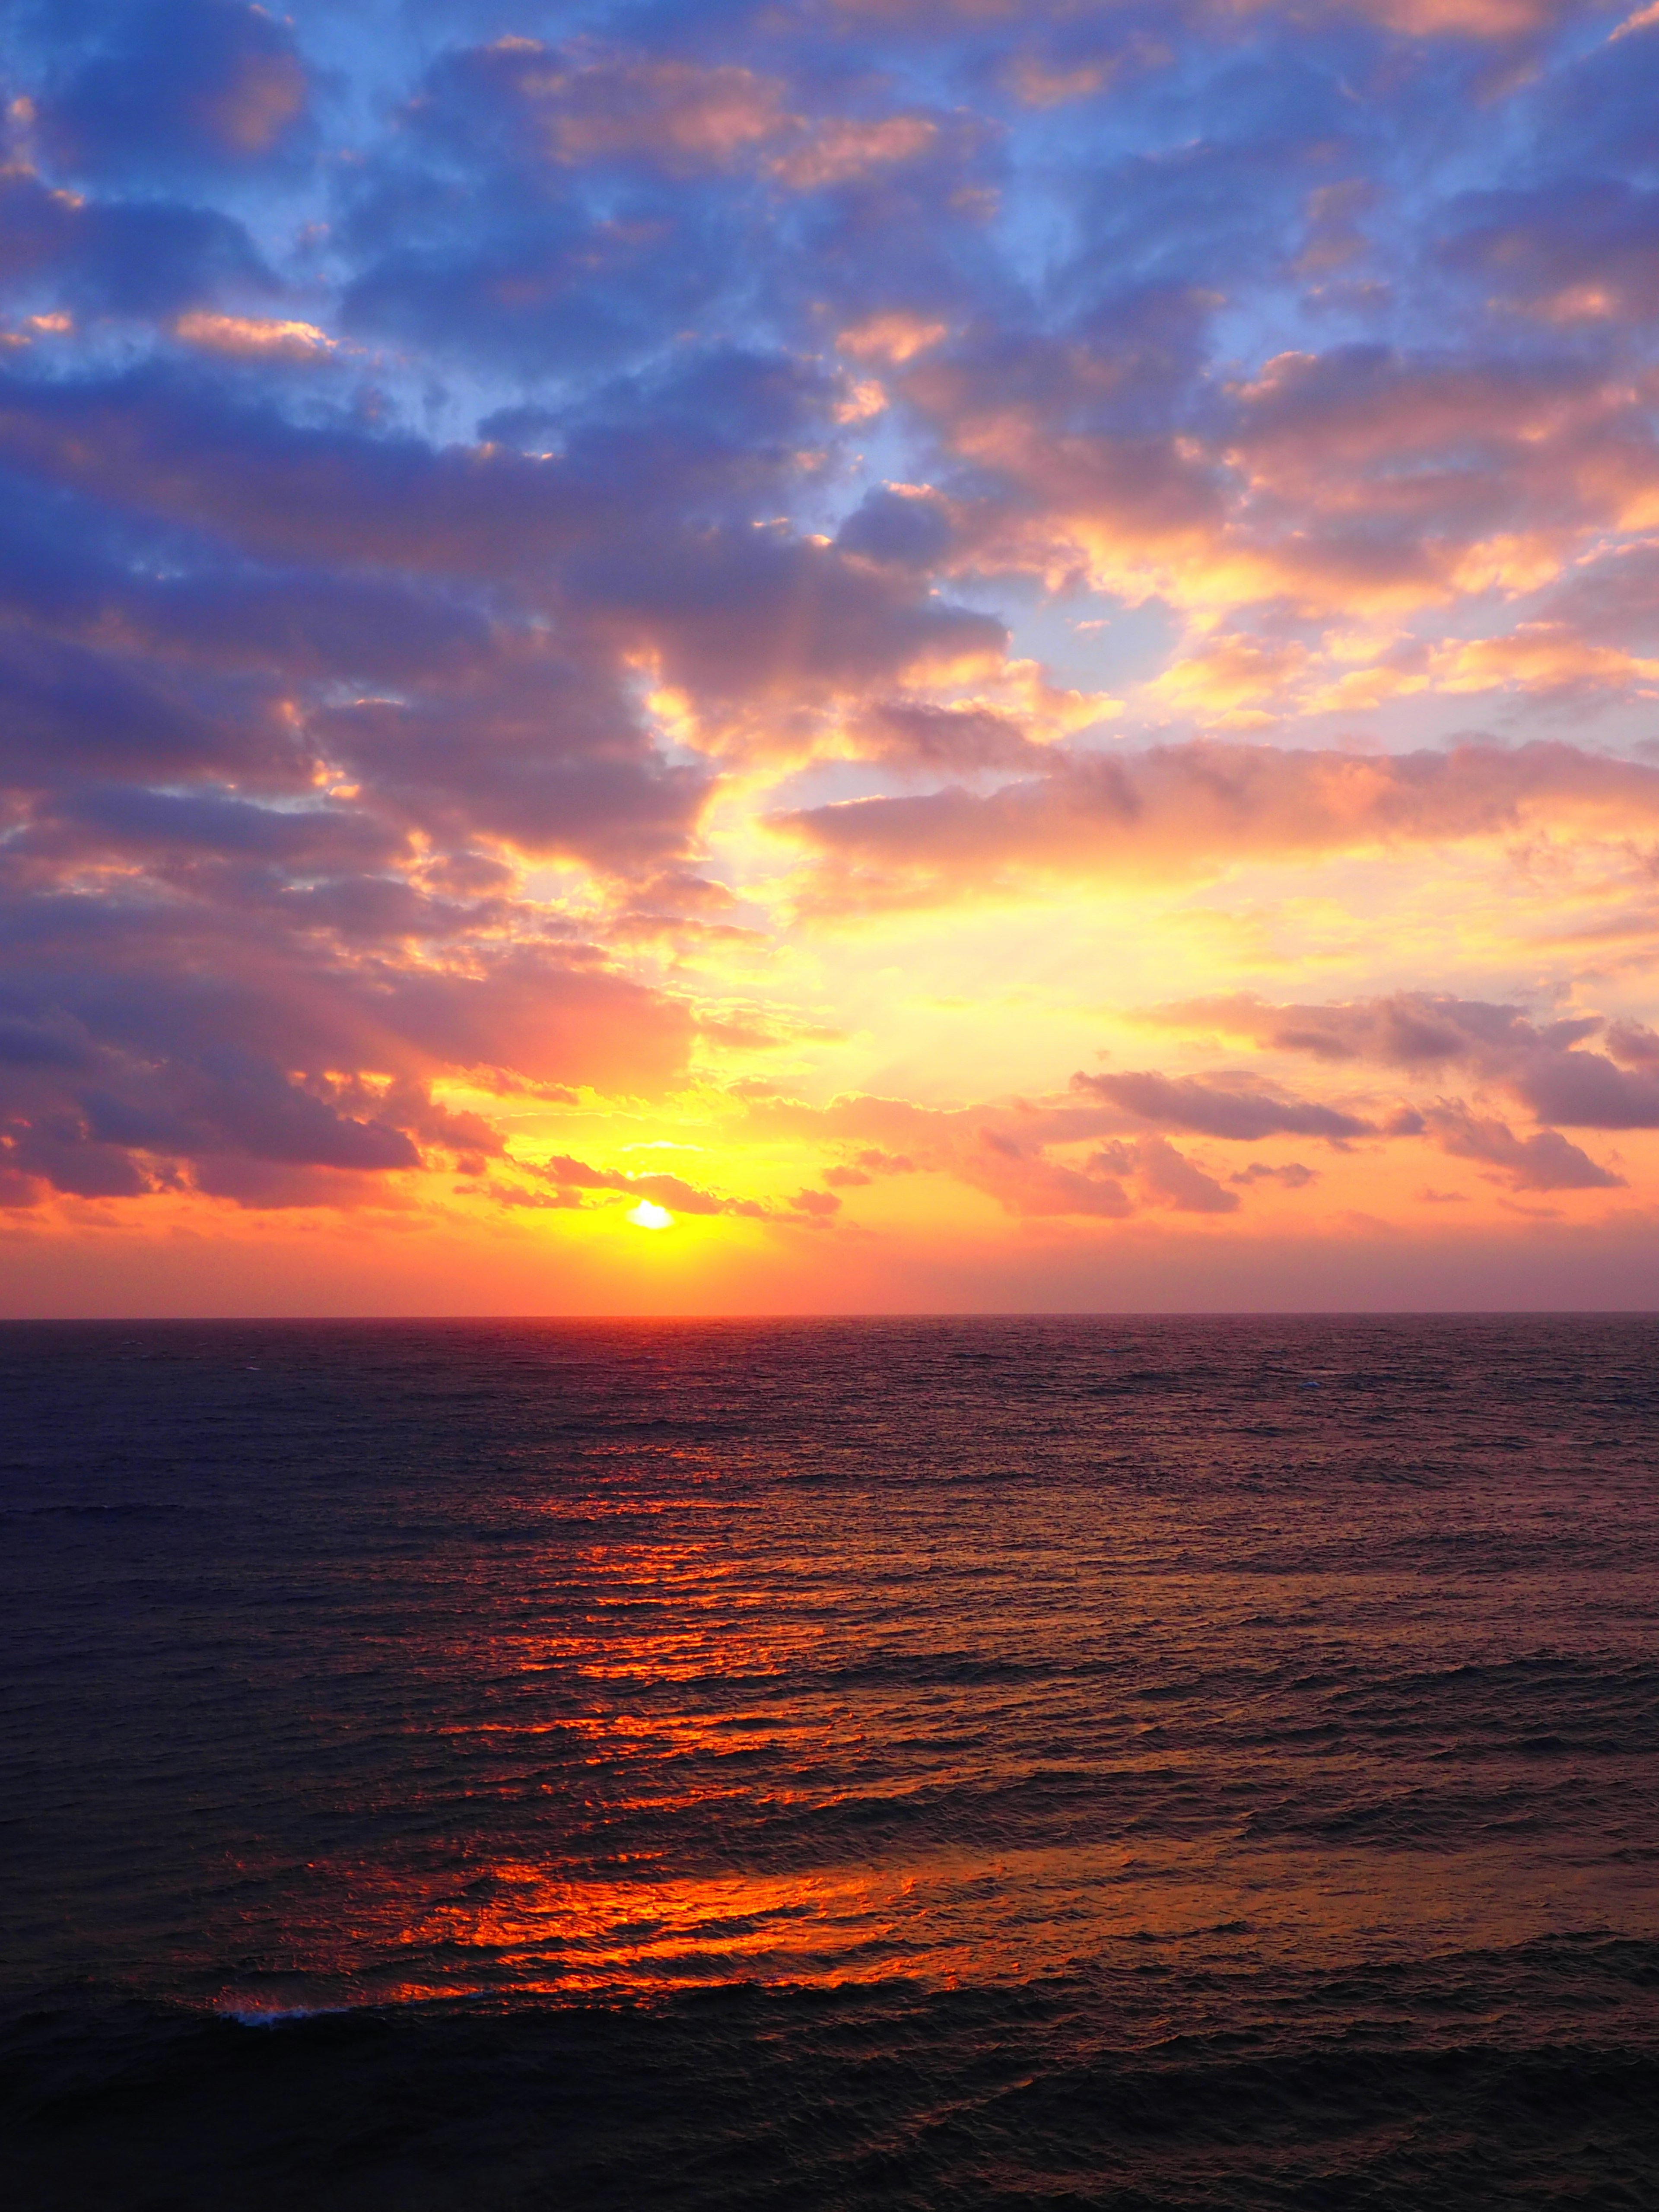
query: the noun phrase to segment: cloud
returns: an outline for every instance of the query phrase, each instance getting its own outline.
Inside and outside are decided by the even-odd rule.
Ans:
[[[963,1146],[951,1164],[960,1181],[993,1198],[1006,1212],[1024,1218],[1071,1217],[1120,1219],[1129,1218],[1136,1210],[1121,1180],[1121,1166],[1109,1156],[1103,1162],[1098,1156],[1085,1168],[1048,1157],[1038,1140],[1022,1142],[1006,1132],[987,1127],[980,1131],[977,1146]]]
[[[589,40],[556,47],[518,34],[441,54],[400,112],[398,132],[353,168],[341,231],[356,252],[344,313],[351,330],[481,362],[512,362],[522,373],[617,371],[629,359],[642,362],[690,326],[753,327],[756,291],[797,292],[810,227],[818,286],[838,294],[848,329],[883,311],[864,296],[858,234],[879,223],[894,278],[933,266],[933,289],[951,288],[938,236],[938,210],[983,165],[987,131],[967,114],[892,109],[866,76],[854,112],[823,112],[822,73],[807,63],[789,80],[750,57],[711,58],[697,52],[697,25],[645,47]],[[912,315],[915,301],[889,302],[890,317]],[[453,179],[460,189],[434,191],[434,174]]]
[[[306,147],[310,127],[311,75],[288,24],[262,8],[236,0],[120,0],[91,17],[96,27],[88,46],[71,58],[38,105],[40,129],[54,161],[74,174],[127,181],[205,170],[253,173],[299,155]]]
[[[258,295],[276,290],[276,280],[242,222],[222,211],[164,201],[90,200],[56,187],[20,163],[0,169],[0,271],[14,302],[44,308],[65,307],[84,315],[167,316],[200,311],[228,289]]]
[[[1609,1055],[1620,1065],[1639,1070],[1659,1067],[1659,1033],[1644,1023],[1628,1018],[1610,1023],[1603,1038]]]
[[[1247,994],[1199,1000],[1146,1010],[1141,1018],[1169,1027],[1212,1027],[1273,1048],[1309,1054],[1328,1063],[1365,1058],[1409,1069],[1437,1069],[1462,1057],[1528,1050],[1544,1042],[1521,1007],[1436,994],[1401,992],[1378,998],[1345,1002],[1276,1005]],[[1595,1024],[1574,1025],[1570,1036],[1581,1036]]]
[[[1529,1054],[1510,1078],[1514,1090],[1540,1120],[1576,1127],[1612,1130],[1659,1127],[1659,1076],[1622,1069],[1601,1054],[1580,1050],[1543,1051]]]
[[[756,1218],[767,1218],[769,1210],[757,1201],[721,1197],[704,1191],[669,1173],[633,1174],[597,1168],[568,1155],[555,1155],[539,1164],[517,1161],[511,1164],[520,1170],[538,1174],[557,1186],[560,1195],[581,1191],[612,1192],[652,1201],[674,1212],[699,1217],[732,1214]],[[792,1203],[808,1214],[832,1214],[841,1202],[823,1194],[804,1192]]]
[[[1440,250],[1449,266],[1478,273],[1492,296],[1514,310],[1561,326],[1644,318],[1659,275],[1659,194],[1620,178],[1581,178],[1531,190],[1468,194],[1450,211],[1456,228]]]
[[[963,704],[945,707],[925,701],[876,700],[857,714],[849,726],[860,756],[925,774],[944,771],[958,774],[1022,767],[1042,762],[1042,750],[1029,738],[1013,717],[985,707]]]
[[[1237,1193],[1223,1187],[1159,1136],[1143,1139],[1136,1149],[1141,1180],[1154,1200],[1178,1211],[1208,1214],[1234,1212],[1241,1204]]]
[[[441,63],[428,99],[460,92],[493,126],[505,106],[518,125],[526,153],[573,166],[620,158],[680,172],[726,167],[791,131],[782,82],[741,64],[706,65],[673,57],[623,53],[564,53],[524,38],[509,38]]]
[[[1207,0],[1192,0],[1162,12],[1158,21],[1190,34],[1215,36],[1242,15],[1248,21],[1279,18],[1291,33],[1310,35],[1333,15],[1374,24],[1388,31],[1418,39],[1506,42],[1534,36],[1581,12],[1581,0],[1338,0],[1333,8],[1279,7],[1271,0],[1246,0],[1215,7]],[[983,27],[996,33],[1012,19],[1027,27],[1052,21],[1070,27],[1080,18],[1111,23],[1120,12],[1111,0],[1038,0],[1035,6],[1022,0],[834,0],[838,10],[851,20],[872,16],[937,35],[948,27]]]
[[[0,1086],[9,1172],[93,1196],[194,1187],[246,1203],[351,1203],[434,1150],[487,1151],[477,1131],[451,1143],[433,1121],[428,1085],[446,1069],[535,1084],[655,1092],[683,1073],[698,1023],[685,1002],[632,979],[517,890],[516,865],[548,855],[649,885],[684,859],[712,778],[691,763],[665,761],[639,704],[628,651],[637,629],[598,604],[593,562],[634,532],[628,477],[590,445],[559,471],[513,455],[456,454],[342,417],[301,428],[270,404],[155,368],[117,380],[9,384],[7,422],[21,496],[0,508],[0,677],[9,696],[3,749],[8,833],[0,851],[0,1008],[33,1048]],[[674,514],[673,448],[704,489],[743,458],[683,379],[665,404],[683,418],[655,454],[654,497]],[[752,438],[794,403],[739,374],[718,398]],[[391,1080],[390,1103],[338,1091],[340,1073]],[[587,566],[560,583],[549,569],[580,554]],[[874,623],[891,601],[863,585]],[[615,457],[623,429],[592,434]]]
[[[1256,605],[1280,602],[1307,619],[1400,619],[1495,584],[1509,591],[1549,583],[1598,532],[1647,528],[1659,514],[1659,448],[1637,383],[1598,359],[1469,346],[1455,352],[1364,343],[1283,353],[1224,389],[1206,363],[1208,329],[1231,252],[1221,244],[1216,270],[1114,298],[1109,319],[1054,337],[979,331],[923,356],[895,380],[905,400],[927,420],[951,464],[935,477],[956,505],[961,568],[1024,570],[1054,580],[1076,573],[1132,601],[1154,589],[1206,625]],[[1266,672],[1250,657],[1286,648],[1249,639],[1233,623],[1231,644],[1206,674],[1225,691]],[[1255,185],[1216,195],[1234,211],[1261,202]],[[1190,225],[1176,216],[1175,234],[1191,246]],[[1260,157],[1283,177],[1282,151]],[[1187,683],[1206,680],[1202,655]]]
[[[745,1103],[745,1118],[758,1134],[787,1133],[843,1145],[870,1136],[907,1144],[902,1153],[867,1144],[823,1176],[836,1191],[867,1188],[878,1176],[924,1172],[946,1175],[985,1195],[1015,1218],[1125,1220],[1146,1209],[1220,1215],[1238,1211],[1240,1198],[1161,1135],[1149,1133],[1128,1141],[1110,1133],[1126,1126],[1126,1114],[1115,1099],[1092,1095],[1095,1079],[1079,1075],[1065,1097],[939,1109],[861,1095],[844,1095],[822,1109],[785,1098],[753,1098]],[[1313,1178],[1305,1170],[1283,1170],[1288,1188]],[[1247,1187],[1259,1177],[1236,1178]]]
[[[836,334],[836,349],[860,361],[878,361],[901,365],[931,348],[950,334],[948,324],[936,320],[929,321],[900,310],[876,313]]]
[[[0,896],[0,1145],[9,1165],[82,1195],[126,1195],[181,1187],[222,1188],[227,1156],[374,1176],[421,1165],[423,1148],[477,1156],[500,1148],[489,1123],[434,1105],[429,1084],[446,1069],[648,1091],[682,1074],[694,1032],[690,1011],[569,948],[477,946],[467,960],[439,965],[410,948],[393,957],[382,921],[364,946],[350,944],[338,917],[291,911],[280,884],[255,900],[245,882],[196,884],[186,874],[171,896],[103,898],[52,891]],[[163,854],[205,837],[268,865],[295,855],[234,801],[219,806],[161,799],[141,812],[141,830]],[[327,836],[309,862],[328,861]]]
[[[1450,693],[1480,691],[1510,684],[1541,694],[1560,696],[1596,689],[1635,687],[1645,696],[1659,696],[1659,657],[1643,657],[1583,639],[1564,623],[1540,622],[1523,625],[1507,636],[1456,643],[1437,648],[1430,661],[1431,673],[1439,689]]]
[[[1368,1059],[1419,1075],[1437,1075],[1460,1062],[1488,1084],[1504,1089],[1543,1122],[1610,1130],[1659,1127],[1659,1079],[1646,1025],[1618,1023],[1607,1032],[1612,1055],[1585,1046],[1606,1024],[1595,1015],[1576,1016],[1539,1025],[1517,1006],[1425,994],[1401,994],[1381,999],[1333,1005],[1273,1006],[1249,997],[1201,1000],[1152,1011],[1148,1018],[1173,1026],[1215,1027],[1276,1050],[1308,1054],[1330,1064]],[[1088,1078],[1092,1085],[1111,1079]]]
[[[745,169],[796,191],[820,191],[934,153],[946,128],[934,117],[909,112],[869,116],[802,113],[789,84],[779,76],[742,62],[707,62],[681,55],[580,43],[562,47],[513,34],[485,46],[449,52],[434,65],[406,119],[413,131],[450,152],[483,163],[497,157],[503,137],[520,167],[551,164],[578,172],[616,165],[684,179]]]
[[[866,1147],[857,1152],[851,1160],[829,1168],[822,1179],[833,1189],[869,1187],[878,1176],[908,1175],[916,1172],[916,1163],[905,1154],[890,1154],[878,1147]]]
[[[1535,743],[1511,749],[1472,742],[1442,751],[1382,756],[1270,749],[1206,741],[1128,754],[1058,756],[1042,775],[981,795],[957,787],[917,797],[878,797],[837,802],[775,817],[775,827],[810,848],[821,866],[808,902],[825,909],[928,902],[963,896],[1018,873],[1143,880],[1218,872],[1237,860],[1301,856],[1490,835],[1515,828],[1534,811],[1620,823],[1659,817],[1659,771],[1559,744]]]
[[[811,1218],[827,1222],[841,1209],[842,1200],[831,1191],[819,1191],[804,1188],[789,1200],[792,1208]]]
[[[1208,1081],[1145,1072],[1121,1073],[1080,1073],[1073,1077],[1073,1088],[1102,1097],[1137,1118],[1159,1127],[1250,1143],[1279,1133],[1322,1137],[1336,1142],[1369,1133],[1370,1125],[1360,1118],[1320,1103],[1223,1089]]]
[[[1452,1156],[1489,1164],[1497,1170],[1512,1189],[1540,1191],[1622,1188],[1626,1179],[1594,1163],[1582,1150],[1552,1129],[1520,1139],[1502,1121],[1476,1116],[1460,1105],[1446,1105],[1428,1109],[1427,1123],[1443,1150]]]
[[[313,324],[299,320],[227,315],[197,310],[179,317],[174,324],[174,335],[184,343],[233,357],[266,360],[273,358],[302,362],[313,361],[337,351],[337,343]]]
[[[886,484],[871,489],[843,521],[836,542],[842,550],[874,561],[928,570],[937,566],[950,549],[953,530],[950,509],[939,495],[927,488]]]

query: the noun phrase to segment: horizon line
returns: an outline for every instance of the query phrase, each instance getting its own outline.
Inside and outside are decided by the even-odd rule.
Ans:
[[[1498,1319],[1516,1320],[1659,1319],[1659,1306],[1449,1307],[1236,1308],[825,1309],[775,1311],[737,1309],[705,1314],[672,1310],[350,1313],[64,1313],[0,1316],[0,1327],[277,1325],[552,1324],[683,1323],[694,1326],[732,1322],[1053,1321],[1352,1321]]]

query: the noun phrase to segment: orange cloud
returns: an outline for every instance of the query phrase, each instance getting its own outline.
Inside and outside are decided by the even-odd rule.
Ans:
[[[1531,591],[1559,576],[1573,550],[1593,532],[1647,528],[1659,515],[1659,447],[1639,388],[1583,364],[1417,360],[1380,346],[1280,355],[1231,393],[1232,420],[1219,432],[1083,428],[1115,390],[1147,372],[1133,349],[1028,346],[1016,357],[994,344],[925,357],[906,373],[902,388],[982,486],[959,503],[958,566],[1026,568],[1057,583],[1081,569],[1099,587],[1134,601],[1155,590],[1176,605],[1215,611],[1280,599],[1307,614],[1376,617],[1443,605],[1471,590]]]
[[[939,343],[948,333],[948,325],[902,312],[879,313],[841,331],[835,341],[839,349],[860,360],[878,359],[901,365]]]
[[[1595,689],[1640,690],[1650,697],[1659,681],[1659,659],[1645,658],[1583,639],[1563,623],[1542,622],[1525,625],[1506,636],[1465,642],[1450,642],[1436,648],[1429,664],[1437,686],[1449,692],[1478,691],[1504,686],[1545,693]]]
[[[173,325],[174,335],[185,343],[216,353],[253,358],[277,357],[301,361],[318,359],[337,351],[338,343],[319,327],[307,322],[234,316],[197,310],[179,317]]]

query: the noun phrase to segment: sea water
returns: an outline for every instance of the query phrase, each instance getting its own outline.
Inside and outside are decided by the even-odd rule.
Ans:
[[[46,2207],[850,2207],[1646,2206],[1659,2204],[1659,1328],[1642,1318],[1498,1317],[13,1325],[0,1330],[5,2166],[13,2203]]]

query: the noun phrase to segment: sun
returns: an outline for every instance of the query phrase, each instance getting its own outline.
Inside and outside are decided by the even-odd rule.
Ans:
[[[629,1221],[640,1227],[651,1231],[665,1230],[673,1225],[674,1218],[672,1212],[647,1200],[642,1200],[625,1216]]]

